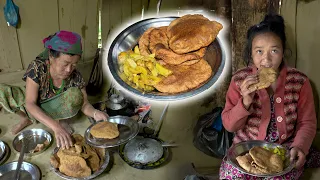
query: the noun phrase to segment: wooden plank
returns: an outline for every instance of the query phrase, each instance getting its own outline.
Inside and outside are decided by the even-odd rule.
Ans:
[[[86,20],[86,16],[87,0],[76,0],[78,1],[72,0],[58,0],[59,14],[59,26],[60,30],[64,30],[71,31],[75,32],[81,35],[83,39],[84,40],[85,40],[86,36],[85,32],[87,28],[85,24]],[[85,54],[86,48],[86,44],[83,40],[82,46],[84,54]],[[82,56],[82,61],[84,61],[84,56]]]
[[[268,4],[269,0],[233,0],[231,5],[232,7],[232,17],[233,21],[232,26],[232,71],[233,73],[239,69],[246,66],[243,60],[243,51],[245,46],[246,40],[246,34],[249,27],[260,22],[263,18],[267,12],[275,12],[279,10],[273,10],[277,3],[273,2],[270,4]],[[278,0],[270,0],[279,2]]]
[[[110,3],[110,9],[109,7],[110,14],[109,19],[110,17],[110,24],[111,30],[115,30],[113,29],[119,27],[120,24],[121,26],[121,19],[120,19],[122,15],[121,6],[121,1],[117,0],[108,0]]]
[[[160,8],[160,13],[164,13],[169,12],[172,14],[172,12],[177,11],[177,15],[178,14],[178,10],[182,9],[183,7],[187,6],[188,2],[188,0],[178,0],[172,1],[162,0]],[[158,0],[150,0],[149,2],[148,9],[148,13],[153,14],[155,17],[157,10],[157,8]],[[173,14],[175,14],[174,12]]]
[[[297,4],[297,0],[283,0],[282,3],[280,12],[284,19],[285,19],[286,31],[287,40],[285,54],[287,63],[292,67],[296,67],[297,49],[296,50],[297,46],[296,35],[297,37],[296,30],[296,26]]]
[[[297,54],[296,68],[303,72],[308,76],[310,80],[314,90],[313,90],[316,108],[318,118],[320,115],[319,99],[320,91],[320,86],[319,71],[320,63],[317,57],[319,56],[320,38],[319,34],[320,24],[320,16],[317,15],[320,7],[320,1],[298,1],[297,11],[296,30]],[[318,123],[318,128],[320,128],[320,123]]]
[[[21,26],[17,30],[19,44],[22,62],[24,69],[28,67],[29,63],[34,60],[36,56],[44,50],[44,47],[42,43],[42,40],[49,35],[54,33],[59,30],[58,23],[58,15],[57,0],[29,0],[27,1],[15,1],[16,5],[20,7],[19,10],[21,21]],[[38,8],[40,7],[51,7],[49,8]]]
[[[1,13],[0,22],[0,70],[0,74],[16,71],[18,71],[22,70],[23,66],[22,65],[19,47],[16,29],[13,27],[8,27],[4,16],[4,11],[2,7],[6,6],[5,5],[5,1],[0,1],[0,15]]]
[[[99,8],[100,4],[99,0],[86,0],[87,5],[86,12],[85,24],[83,26],[82,24],[81,32],[82,36],[84,39],[84,44],[85,50],[83,55],[84,57],[84,61],[90,61],[94,59],[95,54],[98,47],[98,34],[99,14]]]
[[[102,47],[104,48],[106,46],[108,35],[110,31],[111,27],[110,26],[110,2],[105,0],[102,0],[101,11],[101,29]]]
[[[131,15],[133,19],[140,19],[141,17],[142,8],[142,4],[141,0],[134,0],[133,2],[132,0],[131,7]]]
[[[133,0],[122,0],[121,3],[121,22],[124,23],[128,22],[130,21],[132,16],[131,17],[132,11],[131,7],[132,1]]]

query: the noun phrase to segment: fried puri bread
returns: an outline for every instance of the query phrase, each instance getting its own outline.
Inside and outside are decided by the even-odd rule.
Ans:
[[[88,145],[83,141],[85,139],[81,135],[77,134],[72,135],[75,141],[74,145],[68,149],[59,149],[58,152],[53,154],[50,158],[50,162],[53,167],[57,169],[62,173],[69,176],[78,178],[90,176],[91,174],[99,169],[104,162],[105,157],[104,153],[106,153],[104,149],[92,147]]]
[[[53,167],[57,169],[58,167],[59,169],[60,164],[60,160],[58,156],[56,155],[58,154],[53,154],[55,155],[51,155],[50,158],[50,162]]]
[[[91,166],[92,171],[95,171],[99,169],[100,165],[100,160],[98,155],[94,149],[95,148],[90,147],[89,145],[85,144],[83,149],[84,149],[85,154],[89,155],[88,156],[88,158],[86,160],[89,166],[90,168]]]
[[[245,170],[250,173],[255,174],[268,174],[277,173],[283,171],[284,167],[283,161],[279,155],[275,154],[268,150],[261,147],[254,147],[249,150],[249,153],[244,154],[246,155],[236,157],[236,159],[239,165]]]
[[[91,135],[96,138],[113,139],[119,136],[119,132],[117,124],[106,121],[104,121],[99,123],[98,123],[93,126],[90,131]]]
[[[272,68],[263,68],[258,71],[258,83],[250,85],[248,88],[250,90],[256,90],[268,88],[274,81],[275,83],[275,81],[277,77],[277,72]]]
[[[154,86],[158,91],[165,93],[178,93],[186,91],[193,89],[197,87],[208,80],[212,74],[212,70],[208,62],[203,59],[200,60],[200,61],[192,65],[181,65],[177,66],[171,65],[163,65],[174,73],[169,76],[164,78],[158,83]]]
[[[155,54],[156,58],[160,59],[167,63],[167,64],[178,65],[182,64],[185,65],[191,65],[196,63],[199,62],[202,57],[204,57],[206,50],[206,48],[204,47],[196,51],[184,54],[178,54],[174,52],[170,49],[168,49],[163,46],[158,44],[156,49]]]
[[[169,47],[168,42],[168,38],[166,34],[167,30],[167,26],[162,26],[158,28],[154,28],[150,33],[149,38],[149,49],[154,55],[156,52],[156,47],[159,43],[160,44],[164,46],[164,48],[168,49]]]
[[[275,173],[280,172],[282,171],[284,166],[283,162],[281,158],[278,154],[275,154],[268,150],[261,147],[254,147],[250,149],[249,153],[252,158],[254,162],[257,166],[267,170],[268,172]]]
[[[205,47],[193,52],[188,53],[184,54],[178,54],[171,50],[168,45],[168,38],[166,34],[167,30],[167,26],[163,26],[158,28],[154,28],[150,33],[149,42],[149,49],[153,55],[154,53],[156,58],[164,61],[168,64],[178,65],[184,63],[184,62],[189,64],[189,65],[193,64],[197,62],[205,55],[206,49]]]
[[[249,153],[244,154],[246,155],[236,157],[236,159],[240,166],[245,170],[250,173],[257,174],[265,174],[261,170],[254,166],[252,166],[253,159],[252,158]]]
[[[150,35],[151,31],[155,28],[154,27],[150,27],[152,28],[147,29],[140,38],[138,43],[139,45],[140,54],[146,56],[147,56],[151,53],[149,49]]]
[[[66,175],[79,178],[87,177],[91,175],[91,170],[84,159],[78,156],[73,156],[65,154],[60,151],[57,154],[60,160],[60,164],[59,169],[60,172],[65,174]]]
[[[186,15],[179,18],[171,22],[167,29],[167,35],[169,39],[169,46],[175,53],[182,54],[197,50],[203,47],[207,46],[213,42],[221,29],[223,28],[222,24],[215,21],[211,21],[202,15],[196,14],[198,15]]]

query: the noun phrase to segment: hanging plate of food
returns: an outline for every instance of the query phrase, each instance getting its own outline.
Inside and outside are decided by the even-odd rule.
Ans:
[[[116,82],[129,91],[141,97],[157,100],[175,100],[188,98],[198,94],[210,88],[219,78],[225,66],[225,51],[220,40],[217,36],[223,27],[219,22],[210,20],[202,15],[186,15],[180,18],[176,17],[154,18],[140,21],[128,27],[119,34],[114,40],[110,47],[108,55],[108,65],[111,73]]]

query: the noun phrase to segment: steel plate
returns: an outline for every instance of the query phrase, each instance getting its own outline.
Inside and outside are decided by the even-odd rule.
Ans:
[[[3,156],[0,161],[0,165],[4,164],[8,159],[10,157],[11,151],[9,146],[5,143],[4,142],[5,146],[5,151]]]
[[[22,162],[21,167],[20,176],[20,180],[40,180],[41,176],[40,171],[38,167],[30,163],[26,162]],[[17,164],[16,160],[15,162],[11,162],[0,166],[0,180],[3,180],[14,179],[15,174],[18,162]]]
[[[50,165],[52,170],[55,174],[64,179],[69,180],[88,180],[96,178],[98,176],[104,172],[108,166],[110,161],[110,154],[108,150],[106,148],[105,150],[105,158],[104,163],[100,166],[98,170],[97,170],[89,176],[87,177],[81,178],[77,178],[69,176],[66,175],[62,173],[57,169],[52,166],[50,162]],[[58,152],[59,148],[57,147],[56,147],[53,152],[52,155]]]
[[[261,177],[271,177],[280,176],[285,174],[289,172],[294,168],[294,164],[290,162],[290,154],[288,150],[284,147],[278,144],[268,142],[264,141],[255,140],[251,140],[249,141],[241,142],[230,147],[227,153],[228,162],[229,162],[235,167],[247,174],[254,176]],[[260,175],[253,174],[248,172],[241,167],[238,163],[236,159],[236,157],[240,155],[244,155],[245,153],[249,152],[250,149],[256,146],[273,148],[280,147],[278,148],[283,148],[287,150],[286,155],[286,159],[284,163],[284,169],[282,172],[274,174]]]
[[[99,121],[95,122],[89,126],[85,132],[84,138],[85,137],[87,143],[92,146],[103,148],[113,147],[118,146],[127,142],[132,139],[138,134],[139,130],[139,125],[137,121],[135,121],[129,117],[123,116],[112,116],[107,119],[107,121],[118,124],[118,128],[120,133],[118,137],[113,139],[109,139],[95,138],[91,135],[90,131],[93,126],[98,123],[102,122],[104,121]]]
[[[25,155],[36,155],[41,153],[44,151],[51,145],[52,141],[52,137],[50,133],[42,129],[31,129],[29,130],[25,130],[18,134],[14,139],[12,143],[14,149],[18,152],[20,152],[22,143],[22,138],[26,143],[26,151]],[[32,149],[33,151],[37,145],[38,144],[43,144],[46,140],[48,143],[49,144],[45,146],[43,150],[39,151],[40,152],[31,153]]]
[[[4,156],[6,152],[6,148],[7,148],[3,141],[0,140],[0,158],[1,160]]]
[[[213,71],[212,75],[207,82],[192,90],[186,92],[182,92],[177,94],[172,94],[162,93],[157,91],[149,92],[143,92],[136,89],[132,87],[123,81],[120,77],[118,73],[119,67],[117,58],[119,53],[125,51],[132,49],[137,44],[140,37],[148,28],[153,27],[168,26],[171,22],[178,17],[167,17],[165,18],[153,18],[140,21],[128,27],[124,30],[115,38],[110,47],[108,54],[108,63],[109,69],[116,82],[120,84],[124,88],[133,93],[142,97],[150,99],[167,101],[168,100],[174,100],[183,99],[194,96],[208,89],[217,81],[221,74],[225,65],[225,51],[221,48],[221,43],[218,37],[214,40],[214,42],[208,46],[204,59],[208,62],[211,67]]]

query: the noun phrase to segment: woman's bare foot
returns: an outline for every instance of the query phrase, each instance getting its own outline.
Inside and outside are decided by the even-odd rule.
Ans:
[[[74,132],[74,129],[71,127],[67,121],[69,120],[67,119],[62,119],[64,120],[59,120],[59,124],[67,131],[71,134],[75,133]]]
[[[18,133],[23,129],[28,126],[32,124],[32,121],[27,118],[21,120],[20,121],[19,123],[14,125],[11,130],[12,135],[13,134],[17,134]]]

